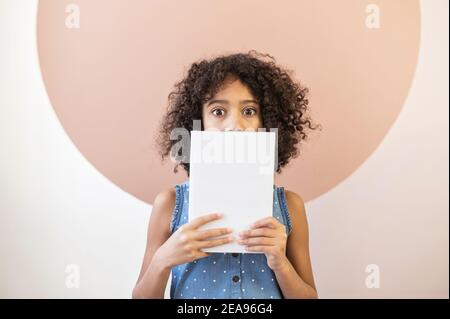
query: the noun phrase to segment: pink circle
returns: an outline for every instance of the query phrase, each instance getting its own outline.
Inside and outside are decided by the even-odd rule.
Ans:
[[[104,175],[124,190],[151,204],[156,193],[186,179],[186,174],[182,170],[176,175],[172,173],[173,163],[160,163],[154,143],[157,125],[165,109],[169,92],[193,61],[223,53],[231,53],[253,49],[273,55],[279,63],[295,71],[295,78],[310,88],[311,117],[324,128],[301,147],[302,154],[277,177],[276,183],[299,193],[307,201],[327,192],[355,171],[376,149],[398,116],[410,88],[417,60],[420,37],[420,1],[371,1],[379,10],[379,28],[371,28],[371,10],[364,1],[292,1],[287,3],[254,1],[231,2],[227,1],[139,1],[99,0],[58,1],[40,0],[38,12],[38,50],[43,79],[53,107],[66,132],[85,157]],[[73,6],[68,8],[71,3],[79,12],[79,28],[73,28]]]

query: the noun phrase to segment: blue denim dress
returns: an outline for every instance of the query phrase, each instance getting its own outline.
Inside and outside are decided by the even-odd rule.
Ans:
[[[174,299],[279,299],[283,297],[274,273],[267,264],[267,260],[264,254],[212,253],[210,256],[191,262],[172,267],[172,278],[170,293],[170,297]],[[176,201],[171,222],[171,233],[175,232],[181,225],[185,224],[188,220],[189,180],[183,183],[175,185],[176,195]],[[288,236],[292,228],[283,187],[274,186],[273,199],[273,216],[286,226]]]

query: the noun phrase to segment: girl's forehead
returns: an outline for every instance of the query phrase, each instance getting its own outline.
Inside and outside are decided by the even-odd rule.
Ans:
[[[239,78],[233,78],[235,79],[231,79],[227,80],[221,85],[216,93],[213,98],[218,98],[228,96],[236,96],[249,98],[254,98],[250,90],[246,85],[241,82]]]

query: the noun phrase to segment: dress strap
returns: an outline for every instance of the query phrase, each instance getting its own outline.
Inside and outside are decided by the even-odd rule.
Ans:
[[[291,234],[290,233],[292,229],[292,225],[290,215],[288,209],[285,191],[284,187],[277,187],[276,190],[278,201],[280,208],[282,217],[287,228],[287,234]]]
[[[172,234],[174,231],[178,226],[180,221],[180,217],[182,212],[183,206],[182,208],[183,202],[183,198],[185,190],[184,189],[184,184],[179,184],[175,185],[176,198],[174,210],[173,209],[172,216],[170,226],[170,230]]]

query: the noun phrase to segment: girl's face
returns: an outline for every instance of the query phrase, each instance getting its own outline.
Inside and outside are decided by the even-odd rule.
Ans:
[[[228,76],[219,90],[212,98],[203,105],[202,116],[204,130],[213,129],[224,131],[236,131],[253,130],[255,131],[263,126],[262,116],[260,107],[248,88],[236,77]]]

